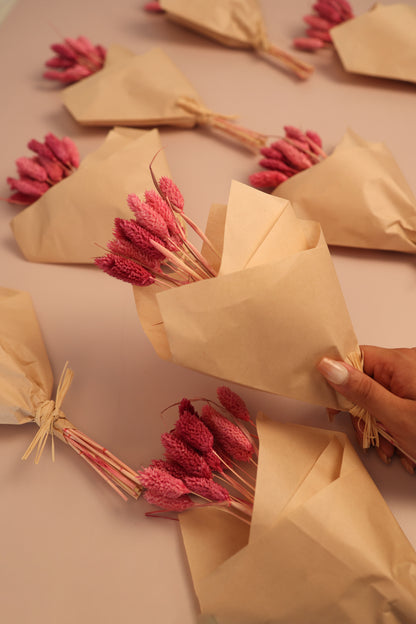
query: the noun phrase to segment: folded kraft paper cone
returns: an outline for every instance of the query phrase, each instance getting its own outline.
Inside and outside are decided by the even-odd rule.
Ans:
[[[371,76],[407,81],[416,82],[416,6],[408,4],[401,3],[393,5],[376,4],[374,8],[368,12],[331,29],[331,39],[346,71]]]
[[[327,246],[318,223],[297,219],[288,201],[268,195],[238,182],[232,182],[227,210],[218,206],[211,211],[206,234],[222,253],[219,276],[169,289],[157,286],[133,287],[138,313],[143,327],[159,356],[195,370],[226,380],[273,393],[337,409],[346,407],[342,400],[327,384],[315,367],[322,356],[331,356],[337,359],[349,359],[358,367],[362,366],[360,351]]]
[[[264,622],[287,624],[349,624],[360,621],[370,624],[414,624],[416,620],[416,553],[400,528],[381,495],[360,461],[345,434],[316,428],[273,422],[260,414],[257,419],[260,447],[254,506],[250,530],[240,521],[222,511],[210,509],[195,509],[180,514],[180,525],[194,586],[203,616],[200,621],[206,624],[252,624]]]
[[[255,0],[198,0],[160,0],[160,6],[165,12],[169,19],[229,47],[252,49],[272,56],[282,65],[294,72],[301,78],[308,78],[315,68],[272,44],[268,38],[259,2]]]
[[[58,438],[69,446],[79,455],[126,501],[128,494],[134,498],[139,498],[141,488],[137,473],[112,454],[109,450],[96,443],[83,433],[68,420],[61,408],[63,401],[72,381],[73,373],[66,364],[56,389],[56,397],[52,398],[54,380],[40,328],[30,295],[26,292],[0,287],[0,425],[19,425],[30,423],[37,425],[33,439],[21,459],[27,459],[35,451],[35,464],[39,461],[49,437],[51,437],[52,459],[54,459],[54,437]]]
[[[129,218],[131,214],[126,201],[129,193],[141,193],[153,185],[149,165],[153,158],[162,149],[158,130],[144,131],[122,128],[115,128],[109,132],[100,148],[85,158],[77,171],[51,188],[35,202],[23,210],[12,220],[11,225],[17,243],[26,259],[33,262],[56,263],[94,263],[94,257],[102,253],[97,245],[105,246],[111,237],[114,224],[114,217]],[[158,165],[165,176],[170,174],[163,150],[158,157]]]
[[[322,228],[327,244],[334,245],[412,253],[416,253],[416,199],[413,194],[390,151],[381,143],[367,142],[349,129],[332,154],[317,164],[297,174],[281,184],[273,191],[273,195],[284,198],[290,201],[298,217],[318,221]]]

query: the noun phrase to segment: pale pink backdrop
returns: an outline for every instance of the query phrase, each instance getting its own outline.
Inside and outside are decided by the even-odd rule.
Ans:
[[[95,44],[119,43],[140,54],[153,46],[161,46],[195,86],[207,106],[222,113],[237,113],[242,124],[269,134],[280,134],[285,123],[313,129],[321,133],[327,151],[333,149],[348,126],[369,140],[384,141],[395,156],[413,191],[416,192],[415,147],[415,85],[348,75],[330,50],[309,58],[317,67],[312,80],[302,83],[248,52],[230,50],[166,22],[163,16],[145,14],[142,0],[72,0],[64,3],[51,0],[19,0],[0,26],[1,141],[0,164],[0,197],[7,195],[6,177],[15,173],[14,162],[32,136],[40,140],[49,131],[75,139],[83,157],[99,146],[107,130],[80,128],[61,105],[58,88],[42,79],[43,64],[50,54],[47,46],[65,36],[87,35]],[[145,518],[148,505],[143,501],[124,503],[73,452],[58,442],[54,465],[48,447],[39,465],[19,460],[34,433],[34,426],[3,426],[0,431],[0,619],[8,624],[132,623],[189,624],[195,621],[197,609],[177,522]],[[0,207],[0,285],[31,292],[56,379],[68,359],[76,377],[63,405],[68,416],[78,427],[136,468],[161,454],[160,433],[170,427],[174,415],[159,416],[162,409],[185,396],[213,397],[218,381],[162,361],[157,357],[140,328],[129,286],[111,279],[92,267],[31,264],[24,260],[13,239],[9,224],[17,209],[3,202]],[[359,341],[391,347],[415,345],[416,267],[415,257],[390,253],[332,249],[334,262]],[[203,130],[164,130],[161,135],[173,176],[185,196],[188,213],[204,227],[211,202],[226,202],[231,178],[247,183],[248,175],[257,168],[253,155]],[[372,452],[361,457],[409,539],[416,546],[415,478],[404,472],[397,461],[387,468]],[[344,415],[329,424],[325,410],[248,389],[239,390],[253,413],[260,408],[272,418],[344,430],[353,438],[348,420]],[[291,38],[303,32],[301,17],[310,10],[311,1],[261,0],[270,40],[288,48]],[[370,0],[353,0],[357,15],[370,8]]]

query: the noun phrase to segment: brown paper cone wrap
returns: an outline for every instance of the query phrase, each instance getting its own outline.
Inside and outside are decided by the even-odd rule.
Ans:
[[[273,195],[288,199],[291,203],[298,217],[319,221],[327,243],[333,245],[416,253],[416,200],[403,175],[389,150],[381,143],[367,142],[349,129],[332,154],[318,164],[294,176],[281,184],[273,191]]]
[[[274,45],[268,39],[260,6],[257,0],[211,0],[207,2],[203,0],[194,0],[190,3],[185,0],[161,0],[160,5],[166,12],[169,19],[219,42],[224,45],[236,48],[249,48],[273,56],[281,65],[297,74],[301,78],[307,78],[313,72],[314,68]]]
[[[388,5],[376,4],[373,10],[333,28],[330,32],[333,43],[346,71],[366,75],[407,81],[416,82],[416,6],[404,4]]]
[[[48,190],[41,198],[18,214],[12,221],[11,226],[18,245],[26,259],[33,262],[62,263],[93,263],[94,257],[103,253],[97,245],[105,246],[112,235],[115,217],[131,218],[132,214],[127,204],[128,193],[140,194],[152,186],[149,164],[162,147],[158,130],[144,131],[117,128],[109,132],[105,141],[99,149],[85,158],[77,171]],[[170,175],[166,159],[162,150],[158,156],[158,167],[163,175]]]
[[[31,299],[27,293],[0,287],[0,424],[22,424],[35,421],[36,417],[43,405],[51,401],[53,382],[53,376]],[[74,426],[63,416],[56,421],[55,433],[63,440],[62,428]]]
[[[272,422],[260,414],[257,421],[260,444],[255,500],[250,532],[235,519],[212,509],[198,509],[180,514],[180,524],[195,589],[206,623],[212,615],[216,624],[252,624],[258,622],[301,624],[350,624],[359,620],[367,624],[416,622],[416,554],[344,434],[315,428]]]
[[[18,424],[33,423],[37,425],[32,441],[21,458],[26,459],[35,451],[35,464],[39,461],[49,438],[51,437],[52,459],[54,459],[54,437],[56,436],[67,444],[91,466],[123,499],[127,500],[126,493],[136,499],[140,495],[141,487],[137,473],[131,469],[106,449],[92,440],[73,425],[66,417],[61,407],[72,380],[73,374],[66,364],[57,386],[55,397],[52,397],[53,377],[39,326],[30,296],[24,292],[0,287],[0,424]]]
[[[329,407],[340,408],[340,399],[324,380],[314,366],[324,355],[344,360],[349,354],[359,352],[357,342],[329,253],[318,224],[297,219],[288,201],[270,196],[237,182],[233,181],[225,221],[218,206],[209,217],[208,230],[215,245],[223,240],[220,276],[180,287],[164,290],[158,287],[133,288],[139,316],[144,329],[159,355],[182,365],[216,377],[266,391]]]

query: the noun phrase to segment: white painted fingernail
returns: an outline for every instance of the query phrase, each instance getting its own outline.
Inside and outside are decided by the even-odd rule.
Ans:
[[[325,357],[319,362],[318,368],[323,376],[329,381],[337,385],[342,385],[346,383],[349,377],[349,371],[342,362],[336,361]]]

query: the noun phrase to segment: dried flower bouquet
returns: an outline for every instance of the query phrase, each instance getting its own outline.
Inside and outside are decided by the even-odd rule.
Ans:
[[[293,47],[306,51],[315,51],[332,45],[331,30],[334,27],[354,17],[353,9],[347,0],[320,0],[312,5],[315,13],[302,17],[307,24],[306,36],[293,39]]]
[[[234,123],[235,117],[214,112],[207,108],[193,87],[163,50],[155,48],[142,55],[136,55],[120,46],[112,45],[108,51],[105,65],[102,70],[63,90],[62,95],[65,106],[79,123],[86,125],[111,126],[115,125],[126,126],[151,127],[167,125],[189,128],[199,125],[212,129],[256,152],[267,143],[267,136]]]
[[[61,42],[50,45],[51,50],[55,53],[53,57],[46,61],[45,65],[49,68],[43,75],[45,78],[67,84],[76,82],[102,69],[106,56],[106,49],[101,45],[94,45],[86,36],[80,36],[76,38],[67,37]]]
[[[361,248],[389,250],[416,254],[416,199],[392,155],[386,146],[380,143],[366,141],[349,129],[330,155],[279,184],[272,194],[290,201],[298,217],[319,221],[328,244]]]
[[[359,423],[364,448],[379,445],[381,436],[394,442],[370,414],[351,404],[331,390],[316,370],[316,364],[325,354],[348,361],[357,368],[363,368],[362,357],[327,247],[318,223],[298,219],[287,201],[263,193],[233,181],[227,208],[218,205],[211,211],[206,234],[202,234],[185,214],[183,197],[171,179],[154,177],[155,190],[146,192],[143,200],[132,194],[128,200],[135,217],[129,220],[116,219],[113,240],[108,243],[108,253],[96,259],[96,263],[109,275],[133,284],[137,310],[145,332],[161,357],[213,376],[274,393],[340,410],[350,411]],[[204,240],[203,255],[190,245],[178,215],[194,227]]]
[[[137,129],[113,128],[98,148],[83,158],[78,169],[52,186],[29,206],[14,217],[11,224],[16,241],[26,259],[33,262],[62,263],[93,263],[97,250],[96,244],[103,246],[111,235],[115,213],[113,207],[118,206],[116,213],[119,218],[129,217],[129,209],[125,203],[125,197],[132,191],[141,192],[153,184],[147,164],[161,148],[160,136],[157,130],[143,131]],[[161,153],[157,163],[164,174],[169,175],[169,169],[165,156]]]
[[[0,387],[0,424],[16,424],[35,423],[39,428],[31,443],[21,459],[27,459],[35,450],[35,463],[39,461],[49,437],[52,439],[52,455],[54,459],[54,440],[55,436],[67,444],[81,457],[126,501],[128,495],[138,499],[142,488],[137,473],[101,445],[93,441],[70,422],[62,411],[62,403],[71,383],[73,375],[71,370],[65,366],[56,390],[56,398],[52,399],[53,376],[31,299],[27,293],[0,287],[0,362],[1,366]]]
[[[178,515],[194,586],[205,621],[219,624],[264,622],[305,624],[305,613],[309,622],[333,622],[349,624],[357,619],[357,614],[370,624],[380,622],[380,609],[393,622],[414,622],[416,618],[416,554],[355,452],[346,436],[339,432],[271,421],[259,413],[256,418],[259,441],[258,465],[253,508],[249,527],[239,519],[212,505],[192,508]]]
[[[155,2],[145,4],[145,10],[157,13],[165,13],[169,19],[229,47],[252,49],[261,54],[271,56],[281,67],[294,74],[301,79],[307,79],[314,71],[313,67],[286,51],[271,43],[268,38],[259,3],[255,0],[211,0],[207,2],[203,0],[194,0],[190,2],[183,0],[159,0],[159,4]]]

